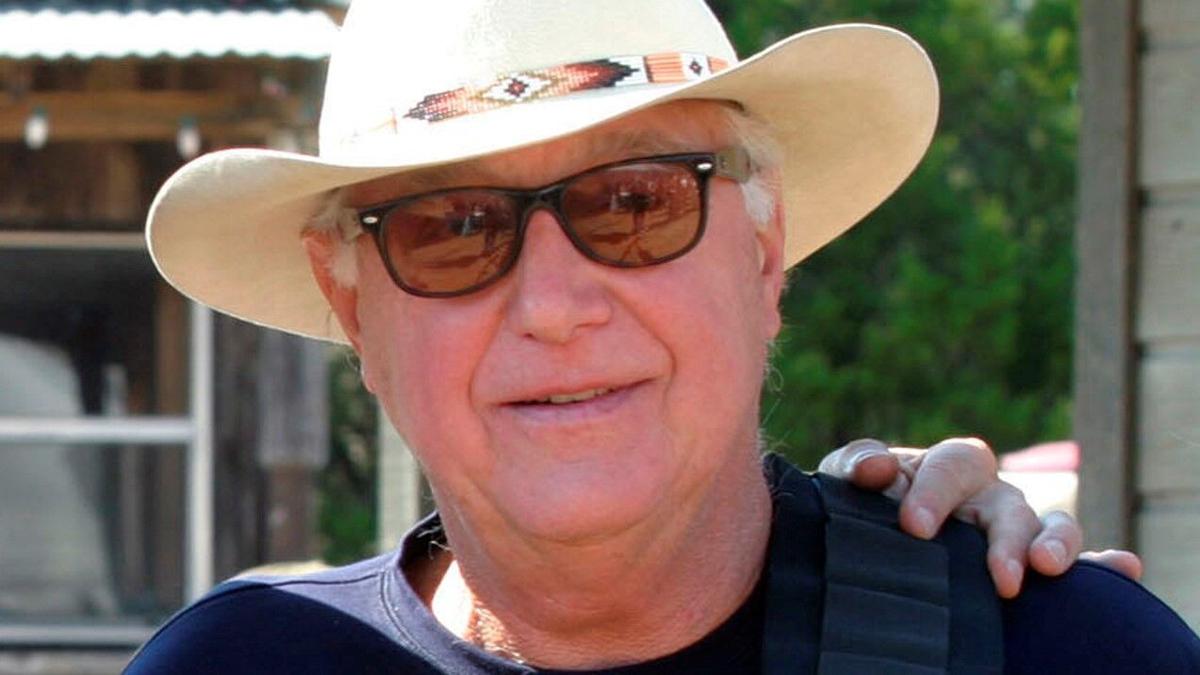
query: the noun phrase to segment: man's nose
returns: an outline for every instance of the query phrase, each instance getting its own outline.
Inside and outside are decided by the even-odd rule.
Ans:
[[[511,301],[510,316],[514,329],[525,335],[541,341],[558,344],[569,342],[580,329],[605,323],[611,318],[612,306],[602,278],[609,270],[589,260],[575,248],[558,222],[555,214],[549,208],[540,208],[529,215],[521,253],[514,272],[514,292]]]

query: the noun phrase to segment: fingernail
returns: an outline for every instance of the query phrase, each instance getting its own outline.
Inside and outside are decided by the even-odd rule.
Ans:
[[[1065,547],[1060,541],[1054,540],[1044,542],[1043,547],[1057,564],[1062,565],[1066,563],[1067,556]]]
[[[862,453],[855,455],[850,459],[848,467],[849,471],[853,472],[863,461],[872,457],[877,456],[876,453]]]
[[[927,509],[923,507],[917,507],[914,512],[914,517],[919,535],[926,538],[932,538],[936,533],[936,524],[933,514]]]
[[[1025,569],[1023,565],[1016,560],[1010,559],[1005,564],[1006,569],[1015,580],[1018,588],[1020,587],[1022,579]]]
[[[851,469],[852,469],[864,460],[869,458],[887,454],[886,446],[882,446],[879,442],[869,439],[858,439],[847,444],[845,448],[855,452],[848,462]]]

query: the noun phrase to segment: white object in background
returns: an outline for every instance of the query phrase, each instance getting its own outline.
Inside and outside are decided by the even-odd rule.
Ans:
[[[1000,475],[1001,479],[1021,489],[1029,503],[1040,516],[1059,509],[1075,516],[1077,504],[1079,449],[1075,441],[1060,441],[1040,444],[1002,456],[1000,462]]]
[[[113,615],[117,610],[101,504],[102,458],[94,447],[57,444],[16,444],[0,444],[0,613],[28,619],[53,616]],[[83,414],[78,379],[67,355],[57,348],[6,335],[0,335],[0,416],[33,417],[71,417]]]

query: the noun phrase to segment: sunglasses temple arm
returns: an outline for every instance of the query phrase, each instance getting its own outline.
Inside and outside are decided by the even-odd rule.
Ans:
[[[745,183],[750,180],[753,173],[753,169],[748,152],[743,148],[739,146],[725,149],[715,153],[716,174],[733,180],[739,183]]]

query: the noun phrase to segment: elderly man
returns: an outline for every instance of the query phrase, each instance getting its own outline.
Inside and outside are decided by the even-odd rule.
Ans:
[[[860,644],[837,650],[846,633],[836,621],[826,550],[847,548],[830,527],[842,514],[827,501],[844,488],[800,474],[759,449],[758,402],[787,268],[847,229],[895,189],[925,152],[937,114],[936,80],[921,48],[895,30],[847,25],[802,33],[741,64],[701,0],[459,0],[431,5],[385,0],[356,0],[330,66],[318,158],[251,149],[215,153],[186,167],[164,187],[150,216],[149,239],[158,266],[182,291],[229,314],[297,333],[350,343],[361,357],[364,381],[422,462],[439,512],[409,533],[398,552],[314,576],[228,583],[170,621],[136,658],[130,672],[445,672],[449,673],[618,672],[1058,672],[1200,672],[1200,645],[1178,618],[1133,582],[1099,567],[1082,565],[1053,581],[1039,576],[1001,610],[992,652],[963,647],[957,597],[931,616],[917,600],[906,645],[924,642],[917,613],[951,633],[939,663],[903,662],[907,647],[872,662],[873,620],[903,624],[906,617],[869,617],[847,627]],[[905,467],[915,483],[900,517],[908,531],[930,537],[956,501],[1000,542],[988,558],[1003,594],[1015,593],[1033,528],[1003,487],[992,483],[991,458],[970,442],[951,442]],[[1078,547],[1069,524],[1036,541],[1033,555],[1045,571],[1060,571]],[[985,568],[981,549],[965,557],[947,542],[951,570]],[[863,480],[886,485],[896,464],[859,462]],[[830,462],[852,463],[869,443],[850,447]],[[890,572],[907,579],[906,552]],[[896,534],[887,546],[907,551],[908,541]],[[885,521],[896,509],[869,502]]]

